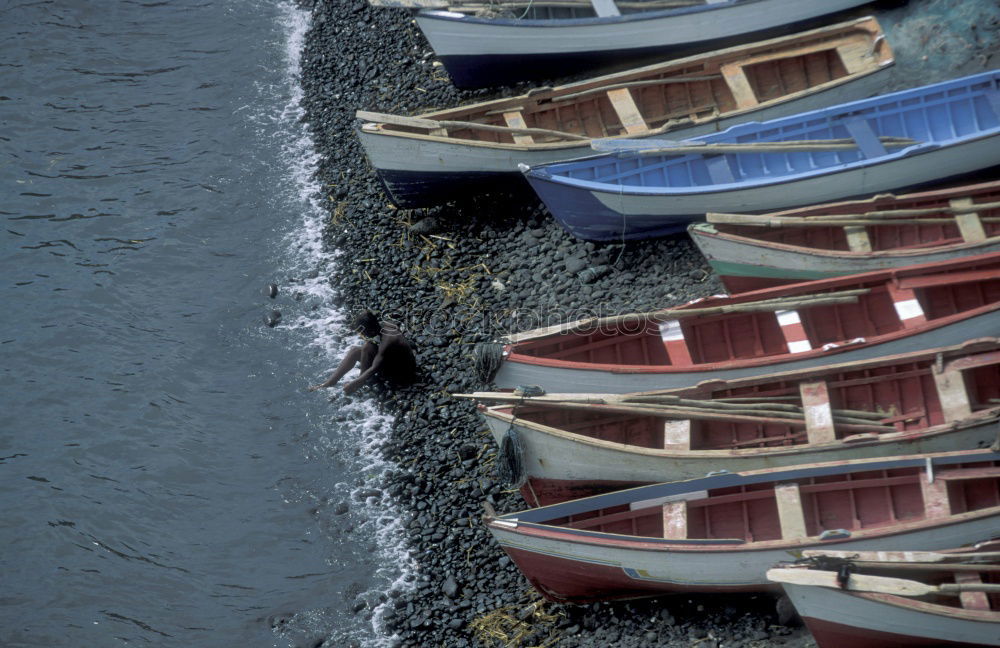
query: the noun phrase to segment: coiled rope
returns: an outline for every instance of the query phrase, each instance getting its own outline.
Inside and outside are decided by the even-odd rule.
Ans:
[[[503,345],[496,343],[478,343],[473,349],[473,360],[475,371],[480,380],[486,383],[491,383],[503,361]]]

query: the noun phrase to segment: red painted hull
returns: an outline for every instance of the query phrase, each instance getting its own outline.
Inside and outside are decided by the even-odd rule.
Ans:
[[[505,550],[536,590],[552,601],[583,604],[598,601],[630,599],[653,596],[675,592],[697,592],[712,593],[778,591],[780,586],[755,585],[743,587],[709,586],[697,586],[635,579],[628,576],[622,568],[583,562],[523,550],[505,546]],[[664,556],[664,560],[677,559],[676,556]]]
[[[794,280],[774,278],[743,276],[736,276],[720,275],[719,277],[725,288],[731,294],[736,294],[787,285],[804,280]]]
[[[819,648],[914,648],[935,646],[950,647],[966,647],[973,648],[981,645],[962,642],[952,642],[870,630],[807,617],[803,619],[812,634]]]

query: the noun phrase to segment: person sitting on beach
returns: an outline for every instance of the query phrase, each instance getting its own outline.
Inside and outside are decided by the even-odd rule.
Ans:
[[[334,373],[323,383],[311,386],[308,390],[313,391],[335,385],[347,372],[360,363],[360,376],[345,385],[343,391],[348,395],[361,388],[375,373],[394,386],[405,386],[413,383],[416,377],[416,362],[411,346],[397,326],[389,322],[380,322],[376,316],[367,309],[355,315],[351,328],[365,340],[363,345],[351,347]]]

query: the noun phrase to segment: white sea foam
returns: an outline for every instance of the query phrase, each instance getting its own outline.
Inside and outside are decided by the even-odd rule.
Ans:
[[[348,314],[332,305],[337,295],[324,270],[336,263],[340,252],[323,248],[322,234],[328,213],[324,208],[322,188],[313,176],[320,158],[307,127],[301,121],[304,112],[300,105],[303,93],[298,76],[301,52],[311,16],[288,1],[279,5],[284,51],[285,87],[272,89],[269,94],[283,97],[284,104],[268,117],[274,145],[280,147],[288,179],[282,200],[301,214],[301,219],[285,238],[284,272],[295,280],[293,290],[302,294],[303,308],[283,323],[292,344],[300,347],[303,357],[317,358],[304,369],[318,372],[331,371],[352,342],[341,335]],[[380,448],[391,432],[391,417],[380,414],[371,403],[357,399],[335,398],[336,422],[317,420],[316,451],[349,462],[349,481],[331,485],[328,493],[314,494],[317,499],[350,499],[355,502],[361,491],[383,487],[385,473],[395,466],[382,458]],[[393,638],[384,631],[383,617],[386,604],[377,604],[377,593],[412,587],[416,565],[405,544],[401,514],[393,500],[386,493],[381,497],[370,497],[351,514],[355,527],[350,539],[361,547],[374,542],[379,555],[375,557],[374,590],[366,598],[376,603],[369,637],[358,637],[370,646],[384,646]],[[329,632],[334,628],[342,631],[358,621],[356,616],[338,618],[314,619],[313,627]],[[345,457],[344,447],[356,449],[358,454]],[[335,429],[335,439],[324,433]],[[320,616],[338,612],[315,612]],[[310,278],[311,270],[320,271]]]

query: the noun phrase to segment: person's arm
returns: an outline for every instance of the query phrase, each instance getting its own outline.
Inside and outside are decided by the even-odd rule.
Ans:
[[[352,347],[344,358],[341,363],[332,375],[325,382],[315,385],[309,387],[309,391],[315,391],[319,389],[327,388],[335,384],[360,361],[362,353],[361,347]]]
[[[351,381],[344,386],[343,391],[345,394],[349,395],[365,384],[369,378],[377,372],[384,362],[385,349],[391,345],[384,343],[379,345],[379,349],[374,358],[371,364],[365,371],[361,372],[357,378]]]

